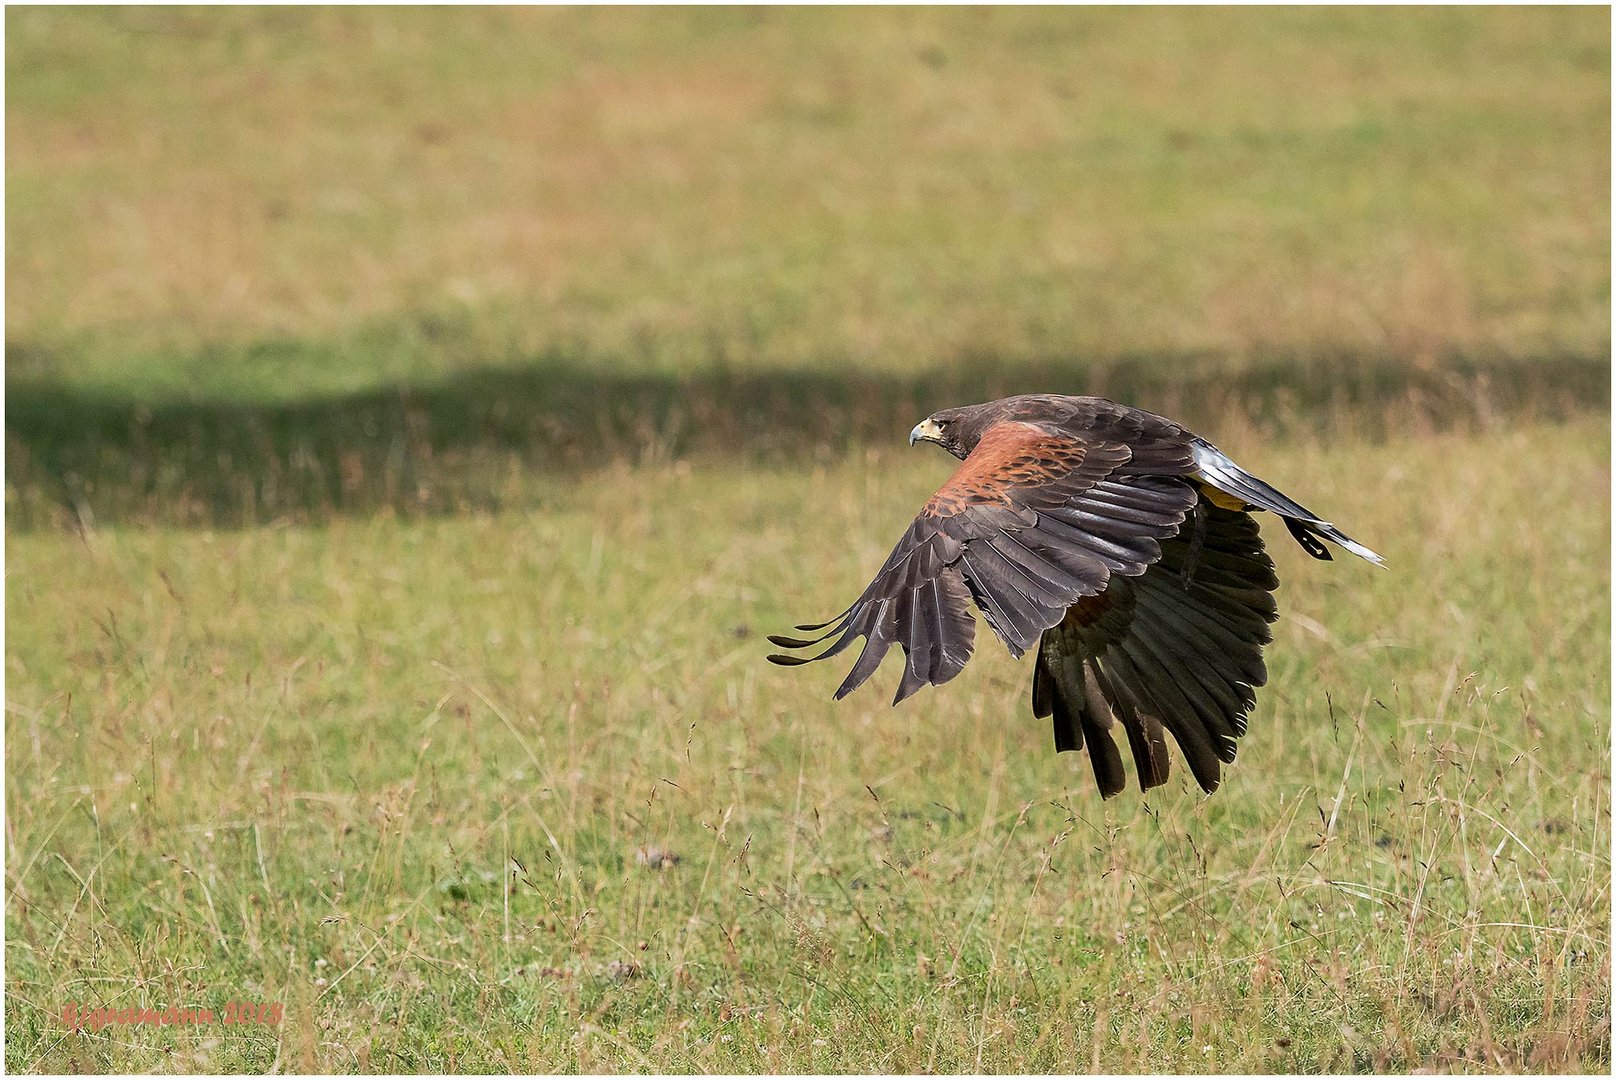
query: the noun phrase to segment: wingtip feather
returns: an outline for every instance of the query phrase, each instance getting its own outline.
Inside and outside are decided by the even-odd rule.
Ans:
[[[804,648],[816,644],[818,639],[804,639],[781,634],[771,634],[765,639],[770,643],[783,648]]]

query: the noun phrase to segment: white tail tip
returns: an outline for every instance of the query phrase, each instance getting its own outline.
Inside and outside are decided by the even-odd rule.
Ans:
[[[1378,566],[1385,566],[1384,559],[1374,551],[1355,541],[1344,538],[1338,541],[1339,545],[1348,551]]]

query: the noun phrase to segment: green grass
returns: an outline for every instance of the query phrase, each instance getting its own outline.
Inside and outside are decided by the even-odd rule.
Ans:
[[[923,452],[784,471],[674,467],[611,471],[584,489],[556,485],[536,511],[445,520],[358,519],[266,531],[116,530],[13,536],[8,553],[8,1065],[15,1069],[295,1069],[1086,1070],[1602,1069],[1609,1059],[1608,440],[1600,422],[1475,436],[1438,435],[1377,446],[1252,448],[1262,469],[1384,550],[1392,569],[1314,562],[1272,536],[1285,585],[1268,686],[1225,788],[1204,799],[1178,768],[1165,791],[1101,803],[1081,757],[1056,755],[1027,705],[1026,672],[992,643],[956,683],[892,710],[881,686],[838,705],[827,700],[839,672],[768,668],[761,634],[842,606],[947,464]],[[66,1000],[208,1004],[244,994],[287,1003],[284,1027],[66,1035],[50,1013]],[[669,869],[638,864],[646,846],[680,856]]]
[[[13,1071],[1204,1071],[1609,1070],[1610,1058],[1609,12],[1573,9],[387,11],[7,9],[6,753],[6,1066]],[[1057,754],[1026,702],[1029,673],[990,639],[960,679],[891,710],[892,669],[846,702],[828,700],[840,671],[768,667],[763,635],[846,605],[950,464],[898,440],[932,409],[1029,389],[1102,393],[1174,415],[1386,555],[1391,569],[1312,561],[1270,529],[1283,584],[1268,684],[1224,788],[1204,799],[1179,764],[1165,789],[1100,801],[1083,758]],[[220,1007],[232,999],[284,1003],[282,1025],[66,1030],[63,1004]]]

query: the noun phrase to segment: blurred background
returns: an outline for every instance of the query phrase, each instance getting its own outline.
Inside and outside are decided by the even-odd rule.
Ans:
[[[922,9],[11,8],[6,16],[6,1066],[13,1071],[1608,1072],[1610,1065],[1610,10],[1603,8]],[[764,635],[845,607],[952,464],[904,436],[932,410],[1022,391],[1098,393],[1173,416],[1388,558],[1316,563],[1270,528],[1282,614],[1241,756],[1209,799],[1178,761],[1167,786],[1101,803],[1081,755],[1056,755],[1028,706],[1029,673],[982,630],[973,664],[950,684],[888,709],[894,664],[843,703],[828,700],[842,671],[769,667]],[[66,1030],[62,1005],[223,1006],[229,999],[284,1004],[279,1027]]]
[[[1396,399],[1402,423],[1487,410],[1602,408],[1609,384],[1609,129],[1606,24],[1594,10],[1339,11],[857,10],[153,10],[108,11],[19,10],[8,17],[7,500],[16,524],[85,512],[112,519],[248,522],[381,507],[408,513],[531,502],[513,471],[714,454],[797,459],[895,439],[932,408],[1024,389],[1106,393],[1198,422],[1233,410],[1272,423]]]

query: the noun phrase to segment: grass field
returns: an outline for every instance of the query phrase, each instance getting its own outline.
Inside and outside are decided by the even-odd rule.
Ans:
[[[6,1061],[10,1071],[1048,1071],[1607,1071],[1610,1065],[1609,13],[1595,10],[1221,11],[107,11],[7,10]],[[1029,672],[990,640],[959,680],[889,709],[895,670],[841,704],[828,700],[839,672],[769,668],[763,635],[846,605],[949,464],[900,440],[931,409],[1029,388],[1110,394],[1175,415],[1387,556],[1390,569],[1312,561],[1270,529],[1283,584],[1269,681],[1224,788],[1204,799],[1178,763],[1166,789],[1101,802],[1082,758],[1056,754],[1026,705]],[[283,1003],[281,1025],[68,1030],[63,1005],[221,1007],[231,999]]]

